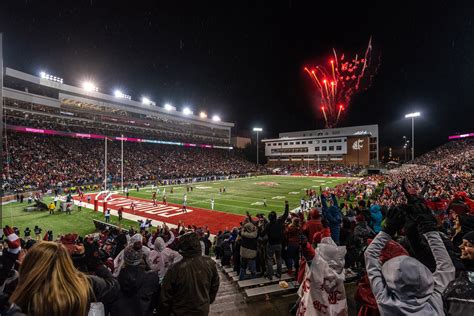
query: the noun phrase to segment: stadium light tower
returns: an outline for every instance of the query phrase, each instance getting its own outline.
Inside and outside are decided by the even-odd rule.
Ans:
[[[202,111],[199,113],[200,118],[206,119],[207,117],[207,116],[206,112]]]
[[[164,109],[167,111],[175,110],[175,109],[171,104],[167,103],[164,105]]]
[[[418,117],[422,114],[419,112],[412,112],[414,113],[409,113],[405,115],[405,118],[411,118],[412,122],[412,134],[411,145],[412,161],[414,161],[414,148],[415,144],[414,137],[414,121],[415,117]]]
[[[192,110],[188,107],[184,107],[182,111],[184,115],[191,115],[193,114]]]
[[[147,105],[156,105],[156,103],[152,101],[147,97],[142,97],[142,104]]]
[[[221,121],[221,118],[217,115],[213,115],[212,120],[217,122]]]
[[[41,70],[40,75],[41,78],[56,82],[63,84],[63,80],[62,78],[51,75]]]
[[[257,166],[259,163],[259,153],[258,149],[259,145],[259,141],[258,136],[260,131],[261,132],[264,130],[260,127],[255,127],[254,126],[253,131],[256,132],[256,136],[257,152]]]
[[[131,96],[129,95],[127,95],[120,90],[119,91],[118,89],[114,91],[114,96],[117,98],[122,98],[126,99],[131,100]]]
[[[98,92],[99,88],[95,86],[95,84],[89,81],[85,81],[87,82],[83,82],[82,86],[84,90],[88,91],[89,92]]]

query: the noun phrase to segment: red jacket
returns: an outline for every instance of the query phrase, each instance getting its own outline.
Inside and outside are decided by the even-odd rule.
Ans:
[[[300,242],[300,236],[299,238],[300,232],[300,228],[292,224],[290,224],[285,230],[285,236],[288,244],[294,245],[298,246]]]
[[[316,232],[319,232],[323,230],[323,227],[321,223],[321,220],[315,220],[311,219],[313,220],[309,220],[304,224],[303,229],[304,234],[306,235],[310,244],[314,243],[313,242],[313,237]]]

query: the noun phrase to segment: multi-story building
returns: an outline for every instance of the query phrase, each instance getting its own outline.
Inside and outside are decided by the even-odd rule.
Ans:
[[[278,138],[261,140],[265,145],[265,154],[268,160],[269,166],[278,166],[290,164],[313,164],[338,163],[346,165],[373,166],[377,165],[379,159],[378,150],[379,146],[378,125],[365,125],[363,126],[346,127],[305,131],[280,133]]]

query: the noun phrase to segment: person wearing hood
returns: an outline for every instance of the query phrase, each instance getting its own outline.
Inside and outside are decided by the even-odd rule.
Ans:
[[[342,221],[342,217],[339,209],[337,204],[337,200],[335,195],[331,193],[331,198],[329,202],[329,207],[327,206],[326,197],[324,194],[321,194],[321,200],[323,208],[323,215],[328,222],[329,223],[329,227],[331,231],[331,238],[336,242],[334,243],[339,244],[341,223]]]
[[[311,264],[306,271],[298,291],[299,299],[297,315],[348,315],[348,310],[344,282],[345,278],[344,269],[345,264],[344,259],[346,252],[345,246],[339,246],[329,237],[325,237],[319,243]]]
[[[199,237],[195,232],[189,232],[179,237],[179,242],[178,251],[183,256],[182,260],[172,265],[167,272],[163,280],[160,297],[159,315],[208,315],[210,304],[215,300],[217,292],[219,288],[219,276],[217,271],[216,264],[210,257],[202,256],[201,247]]]
[[[370,226],[373,230],[375,233],[379,233],[381,229],[381,225],[383,217],[382,214],[380,206],[377,204],[373,204],[370,208]]]
[[[170,266],[182,259],[182,256],[176,251],[168,247],[169,243],[174,241],[174,238],[165,243],[162,237],[156,237],[154,244],[154,249],[150,252],[149,261],[149,265],[152,271],[154,271],[158,273],[161,282],[163,279]]]
[[[256,277],[256,263],[258,236],[258,231],[256,226],[246,218],[245,223],[242,228],[240,234],[241,239],[240,244],[240,259],[241,259],[239,280],[244,280],[246,276],[246,272],[247,268],[250,270],[252,279]]]
[[[369,280],[366,271],[357,284],[357,288],[354,297],[359,307],[358,315],[371,316],[376,316],[380,315],[378,308],[377,302],[371,289]],[[382,251],[380,255],[379,259],[382,265],[387,261],[395,257],[399,256],[404,255],[408,256],[409,254],[403,246],[391,239],[385,246]],[[373,240],[369,239],[368,242],[369,243]]]
[[[460,247],[461,251],[461,259],[465,266],[466,270],[461,272],[457,278],[448,285],[443,295],[444,307],[446,314],[450,316],[453,315],[474,315],[474,231],[471,231],[463,236],[463,242]]]
[[[144,246],[143,245],[143,237],[141,234],[137,233],[132,236],[128,242],[128,245],[135,246],[133,245],[139,244],[141,248],[143,257],[142,261],[142,265],[147,266],[149,261],[148,258],[150,253],[150,249],[148,247]],[[114,260],[114,271],[113,275],[117,278],[120,272],[120,271],[124,264],[124,253],[125,249],[124,248]]]
[[[124,264],[118,277],[119,285],[120,283],[121,293],[117,302],[114,307],[115,309],[111,314],[119,316],[124,315],[152,315],[153,311],[152,304],[157,298],[156,296],[159,290],[159,277],[157,273],[152,271],[146,272],[142,264],[143,252],[141,245],[137,243],[127,246],[124,250]]]
[[[432,215],[430,219],[423,217],[418,223],[418,230],[426,239],[436,261],[436,269],[433,274],[428,268],[415,258],[406,255],[398,256],[387,261],[382,265],[379,259],[382,250],[404,223],[404,213],[395,208],[388,211],[385,228],[379,233],[365,251],[365,264],[372,291],[377,301],[379,310],[382,315],[444,315],[442,294],[451,280],[455,277],[455,269],[439,233],[436,229],[436,220]]]

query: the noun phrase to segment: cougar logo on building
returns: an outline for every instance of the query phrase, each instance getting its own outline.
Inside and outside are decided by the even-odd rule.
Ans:
[[[355,141],[354,141],[352,145],[352,149],[355,150],[359,150],[363,148],[363,144],[361,144],[365,141],[363,139],[359,139]]]

